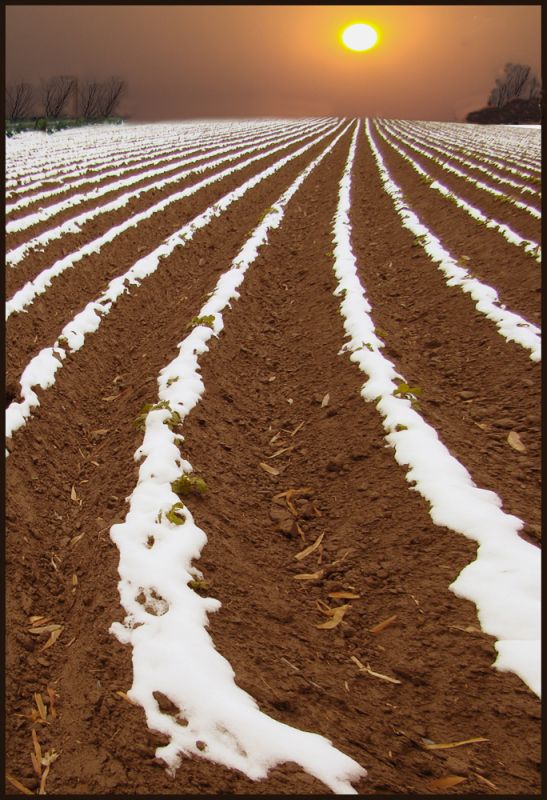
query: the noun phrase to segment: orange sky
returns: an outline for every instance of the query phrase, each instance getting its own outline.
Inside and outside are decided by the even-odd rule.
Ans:
[[[6,82],[24,79],[34,83],[55,74],[75,74],[81,78],[120,75],[128,81],[129,93],[122,110],[136,120],[212,117],[299,116],[333,115],[448,120],[462,119],[468,111],[483,106],[496,77],[506,62],[527,63],[540,75],[540,6],[316,6],[36,6],[6,7]],[[338,40],[339,28],[354,21],[370,21],[381,30],[381,43],[371,51],[357,54],[343,49]]]

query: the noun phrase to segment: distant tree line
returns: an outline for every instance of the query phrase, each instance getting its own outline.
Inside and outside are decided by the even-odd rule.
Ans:
[[[542,112],[542,83],[533,72],[530,66],[519,64],[507,63],[501,76],[497,78],[488,98],[486,107],[477,111],[469,112],[465,121],[481,123],[540,123]]]
[[[36,87],[24,81],[6,86],[6,119],[12,122],[40,118],[58,120],[67,116],[82,118],[87,121],[106,119],[113,116],[127,91],[127,83],[122,78],[115,76],[103,81],[88,78],[80,82],[77,77],[60,75],[43,81]]]

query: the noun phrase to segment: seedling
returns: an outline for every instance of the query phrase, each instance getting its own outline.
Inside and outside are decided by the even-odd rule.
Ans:
[[[190,321],[186,327],[192,329],[200,325],[204,325],[210,327],[212,330],[214,326],[215,316],[214,314],[200,317],[195,315]]]
[[[373,352],[373,348],[372,344],[368,342],[364,342],[363,345],[363,347],[366,347],[369,351]]]
[[[57,341],[59,346],[64,348],[68,347],[68,341],[67,337],[63,336],[58,337]]]
[[[173,376],[175,377],[170,377],[167,381],[167,387],[168,387],[179,380],[179,376]]]
[[[393,392],[393,396],[398,396],[409,400],[411,402],[411,406],[415,409],[420,408],[417,402],[417,398],[421,393],[421,388],[417,386],[412,387],[408,384],[402,381]]]
[[[395,431],[400,432],[398,431],[408,430],[408,427],[405,425],[401,424],[397,424],[395,427]]]
[[[209,587],[209,582],[204,579],[193,579],[188,582],[187,586],[198,593],[201,591],[207,591]]]
[[[206,492],[208,488],[203,478],[197,476],[183,475],[171,483],[172,490],[179,496],[186,496],[190,494],[195,494],[202,495]]]
[[[139,414],[135,420],[135,424],[138,429],[144,431],[146,418],[150,412],[154,410],[167,409],[171,411],[171,416],[163,421],[171,430],[176,426],[180,424],[182,420],[178,412],[172,410],[169,401],[163,400],[155,404],[145,404],[142,408]]]
[[[166,518],[172,523],[176,525],[180,525],[184,524],[184,520],[177,512],[185,508],[183,502],[176,502],[166,514]]]

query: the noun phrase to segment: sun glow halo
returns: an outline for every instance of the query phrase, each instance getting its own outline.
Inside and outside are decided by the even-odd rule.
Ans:
[[[364,23],[355,23],[345,28],[342,33],[341,38],[344,45],[351,50],[360,52],[368,50],[375,46],[379,40],[378,32],[371,25]]]

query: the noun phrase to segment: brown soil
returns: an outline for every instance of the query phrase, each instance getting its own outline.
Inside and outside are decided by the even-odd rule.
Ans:
[[[209,619],[216,648],[232,663],[238,684],[254,696],[262,710],[283,722],[324,735],[369,770],[357,787],[359,794],[411,793],[440,796],[434,780],[460,775],[450,794],[540,795],[540,701],[514,674],[494,671],[494,640],[479,629],[474,605],[455,596],[447,587],[476,555],[476,544],[431,522],[426,503],[409,486],[384,439],[380,416],[359,394],[365,378],[340,350],[344,337],[332,268],[332,222],[351,135],[347,133],[291,200],[280,228],[272,232],[241,287],[241,298],[225,313],[225,330],[200,361],[206,394],[184,422],[185,455],[211,488],[206,497],[187,501],[209,540],[198,563],[223,607]],[[157,399],[157,374],[174,356],[187,324],[263,214],[316,151],[277,174],[168,258],[154,275],[122,297],[81,350],[69,357],[28,424],[14,435],[7,464],[6,599],[7,626],[6,761],[8,774],[35,793],[40,784],[31,762],[33,727],[42,750],[59,753],[46,778],[48,794],[325,794],[325,787],[292,764],[279,765],[260,783],[203,759],[184,759],[174,779],[154,757],[160,739],[147,729],[142,711],[121,696],[132,684],[131,651],[107,632],[112,622],[123,618],[117,590],[118,551],[109,538],[109,527],[123,519],[138,474],[133,455],[143,437],[133,424],[143,404]],[[538,368],[519,347],[505,343],[460,290],[447,288],[437,267],[417,253],[383,190],[363,132],[354,171],[353,209],[354,247],[372,311],[398,369],[423,389],[422,413],[479,484],[500,493],[505,509],[522,517],[530,540],[539,539]],[[329,594],[345,589],[358,595],[339,627],[322,631],[318,601],[339,604]],[[295,487],[310,487],[310,496],[296,503],[301,534],[273,495]],[[57,642],[42,650],[49,634],[29,635],[30,617],[42,615],[63,627]],[[8,362],[24,367],[29,337],[23,330],[8,341]],[[115,267],[135,260],[135,239],[120,237]],[[423,741],[454,742],[477,737],[487,739],[456,748],[428,750]],[[506,442],[508,429],[517,429],[528,449],[516,454]],[[323,532],[323,546],[302,562],[293,557]],[[47,725],[31,719],[37,692],[46,703]],[[137,228],[146,253],[158,243],[151,228]],[[396,684],[359,671],[352,656],[394,680]],[[41,330],[49,343],[60,330],[44,313]],[[198,202],[200,210],[229,189],[218,185]],[[72,309],[74,285],[70,275],[58,279]],[[315,581],[294,580],[298,573],[324,570]],[[258,467],[266,460],[281,472],[273,477]],[[394,615],[393,623],[377,634],[369,629]],[[457,233],[473,222],[458,218],[450,223]],[[401,164],[393,166],[396,181],[407,177]],[[498,252],[489,242],[491,262],[496,269]],[[54,689],[54,716],[46,687]],[[283,445],[293,449],[269,459]],[[416,211],[429,208],[423,196]]]

